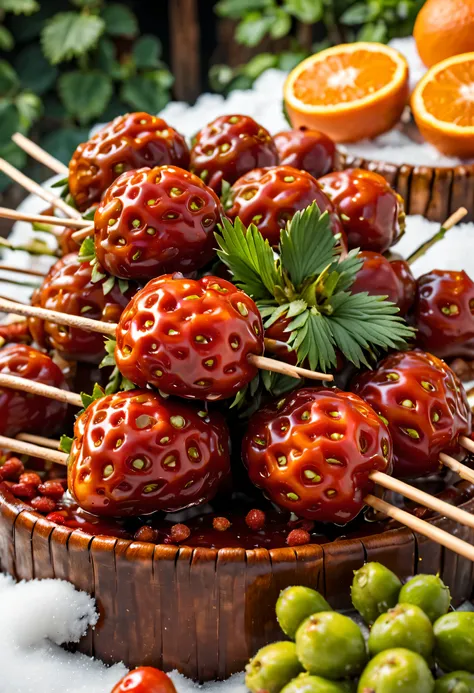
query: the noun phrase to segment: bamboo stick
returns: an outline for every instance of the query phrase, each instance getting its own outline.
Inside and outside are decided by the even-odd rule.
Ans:
[[[45,275],[45,272],[30,269],[26,269],[14,267],[7,265],[0,264],[0,271],[6,271],[34,276],[39,277],[44,279]]]
[[[440,461],[443,465],[447,467],[456,473],[462,478],[474,484],[474,471],[465,465],[448,455],[444,453],[440,453]]]
[[[69,205],[63,200],[32,180],[26,176],[13,166],[0,157],[0,171],[1,171],[24,188],[29,192],[36,195],[50,204],[54,207],[60,209],[70,218],[82,219],[81,213]]]
[[[83,240],[89,236],[93,235],[94,231],[94,226],[90,226],[90,227],[82,229],[74,232],[71,237],[76,243],[81,244]]]
[[[412,264],[421,257],[432,247],[438,242],[443,239],[448,231],[468,214],[468,209],[461,207],[453,213],[441,226],[440,230],[420,246],[407,258],[407,262],[410,266]]]
[[[31,214],[3,207],[0,207],[0,217],[5,218],[32,223],[44,224],[50,224],[54,226],[60,226],[77,229],[82,229],[91,226],[90,221],[76,218],[73,219],[69,218],[44,215]],[[55,235],[61,236],[59,229]]]
[[[60,444],[59,440],[50,439],[45,437],[31,434],[21,433],[16,436],[17,440],[31,443],[52,449],[59,450]]]
[[[468,451],[472,453],[474,453],[474,441],[469,438],[465,436],[461,436],[459,441],[462,446]]]
[[[0,448],[4,448],[23,455],[28,455],[63,465],[67,465],[68,455],[65,453],[29,443],[0,435]]]
[[[42,396],[79,407],[83,406],[82,400],[80,395],[72,392],[20,377],[7,374],[0,373],[0,387],[4,387],[25,392],[36,395]]]
[[[54,172],[67,177],[69,172],[68,167],[21,133],[17,132],[11,138],[19,147],[33,158]]]

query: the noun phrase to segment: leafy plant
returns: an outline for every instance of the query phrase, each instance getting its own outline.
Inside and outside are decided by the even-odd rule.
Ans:
[[[45,117],[39,126],[43,146],[60,160],[67,162],[77,145],[87,138],[90,124],[98,120],[108,121],[119,114],[131,110],[142,110],[153,113],[162,109],[169,100],[173,78],[162,58],[162,45],[156,36],[140,34],[137,17],[126,4],[105,0],[43,0],[0,0],[0,48],[13,54],[11,63],[0,60],[0,154],[21,169],[27,158],[9,139],[16,129],[27,134],[42,113]]]

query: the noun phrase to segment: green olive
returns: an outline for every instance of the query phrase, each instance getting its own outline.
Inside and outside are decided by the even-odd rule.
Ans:
[[[377,562],[370,562],[355,572],[351,589],[352,602],[355,609],[359,612],[366,623],[370,625],[375,622],[379,615],[396,605],[402,584],[397,576],[389,569]]]
[[[435,682],[435,693],[474,693],[474,675],[464,671],[457,671],[445,675]]]
[[[432,623],[448,612],[451,601],[450,591],[438,575],[417,575],[406,583],[402,588],[399,595],[399,602],[413,604],[422,609],[426,614]]]
[[[385,650],[396,648],[404,648],[417,653],[426,659],[430,657],[434,647],[434,636],[432,624],[426,614],[417,606],[410,604],[400,604],[379,617],[372,626],[368,641],[369,653],[373,656]]]
[[[306,670],[313,675],[335,680],[356,676],[361,672],[367,660],[366,645],[361,631],[358,625],[348,617],[333,611],[317,613],[311,616],[302,623],[296,634],[296,649],[298,657]]]
[[[391,650],[385,650],[374,657],[369,663],[363,672],[358,684],[357,693],[434,693],[434,681],[426,661],[418,654],[403,648],[396,648]]]
[[[474,674],[474,613],[457,611],[449,613],[439,618],[434,624],[435,644],[435,659],[445,672],[461,670]]]
[[[246,671],[245,682],[248,689],[253,693],[257,693],[264,690],[270,693],[277,693],[302,671],[302,667],[296,655],[296,648],[293,642],[275,642],[260,649],[246,667]]]
[[[306,674],[301,674],[282,689],[281,693],[351,693],[352,689],[352,684],[345,682],[339,682],[333,681],[317,676],[313,676]]]
[[[281,592],[276,605],[276,613],[279,624],[285,634],[292,639],[294,639],[298,628],[304,620],[315,613],[323,611],[331,611],[331,607],[323,597],[316,591],[308,587],[300,586],[293,586],[287,588]]]

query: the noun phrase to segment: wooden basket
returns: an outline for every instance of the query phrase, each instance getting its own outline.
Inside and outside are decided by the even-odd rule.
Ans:
[[[177,669],[190,678],[201,681],[225,678],[241,670],[258,648],[283,636],[275,619],[275,605],[280,589],[293,584],[308,585],[321,591],[335,608],[349,608],[349,589],[354,571],[368,560],[380,561],[405,578],[418,572],[439,573],[450,587],[454,603],[458,604],[472,595],[473,563],[406,529],[395,529],[354,539],[341,539],[328,544],[268,550],[182,548],[104,537],[93,537],[80,531],[55,525],[29,509],[0,483],[0,568],[18,579],[49,578],[65,579],[95,597],[100,615],[95,631],[90,629],[77,648],[108,663],[123,661],[129,666],[152,665],[168,670]],[[440,517],[434,523],[468,542],[474,542],[474,530]],[[460,481],[458,487],[469,492],[469,500],[462,505],[465,510],[474,512],[474,488]]]

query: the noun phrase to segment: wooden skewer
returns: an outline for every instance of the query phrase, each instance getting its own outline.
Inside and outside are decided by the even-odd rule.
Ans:
[[[112,337],[116,335],[117,324],[94,320],[80,316],[66,314],[38,307],[17,304],[4,299],[0,299],[0,311],[31,317],[37,317],[44,320],[89,331],[100,333]],[[316,372],[257,355],[249,355],[248,359],[255,367],[284,374],[297,379],[305,378],[329,382],[333,381],[333,375]]]
[[[468,451],[472,453],[474,453],[474,441],[469,438],[465,436],[461,436],[459,443]]]
[[[68,455],[65,453],[22,441],[0,435],[0,448],[5,448],[17,453],[35,457],[63,465],[67,465]]]
[[[4,387],[25,392],[36,395],[43,396],[82,408],[83,404],[80,395],[72,392],[20,377],[6,374],[0,374],[0,387]]]
[[[81,244],[83,240],[89,236],[93,235],[94,231],[94,226],[88,226],[88,227],[74,232],[71,236],[71,237],[76,243]]]
[[[440,514],[456,521],[464,525],[474,528],[474,515],[448,503],[400,480],[381,472],[376,471],[370,474],[370,478],[376,483],[384,488],[400,494]]]
[[[474,471],[465,465],[448,455],[444,453],[440,453],[439,459],[442,464],[450,469],[454,472],[458,474],[461,478],[466,480],[474,484]]]
[[[50,439],[45,437],[26,433],[21,433],[16,436],[16,440],[27,442],[49,448],[55,450],[59,450],[60,442],[59,440]]]
[[[438,232],[415,250],[407,259],[407,263],[411,265],[428,251],[433,246],[444,238],[447,232],[468,214],[468,209],[461,207],[453,213],[441,226]]]
[[[21,133],[17,132],[11,138],[16,144],[33,158],[47,167],[56,173],[67,176],[69,172],[68,167],[61,162]]]
[[[81,229],[91,226],[90,222],[83,219],[75,218],[74,219],[47,215],[42,215],[30,214],[3,207],[0,207],[0,217],[5,218],[33,223],[44,224],[50,224],[54,226]],[[61,231],[54,229],[55,235],[61,236]]]
[[[70,218],[82,219],[81,213],[69,205],[63,200],[29,178],[22,173],[17,169],[2,158],[0,158],[0,170],[6,175],[19,184],[29,192],[36,195],[62,211]]]
[[[26,275],[36,276],[44,279],[45,273],[40,271],[29,269],[25,269],[14,267],[7,265],[0,264],[0,271],[8,271],[13,273],[28,274]]]
[[[381,512],[411,529],[416,532],[434,541],[468,559],[474,562],[474,546],[423,520],[403,510],[392,505],[381,499],[370,494],[363,499],[365,503],[376,510]]]

